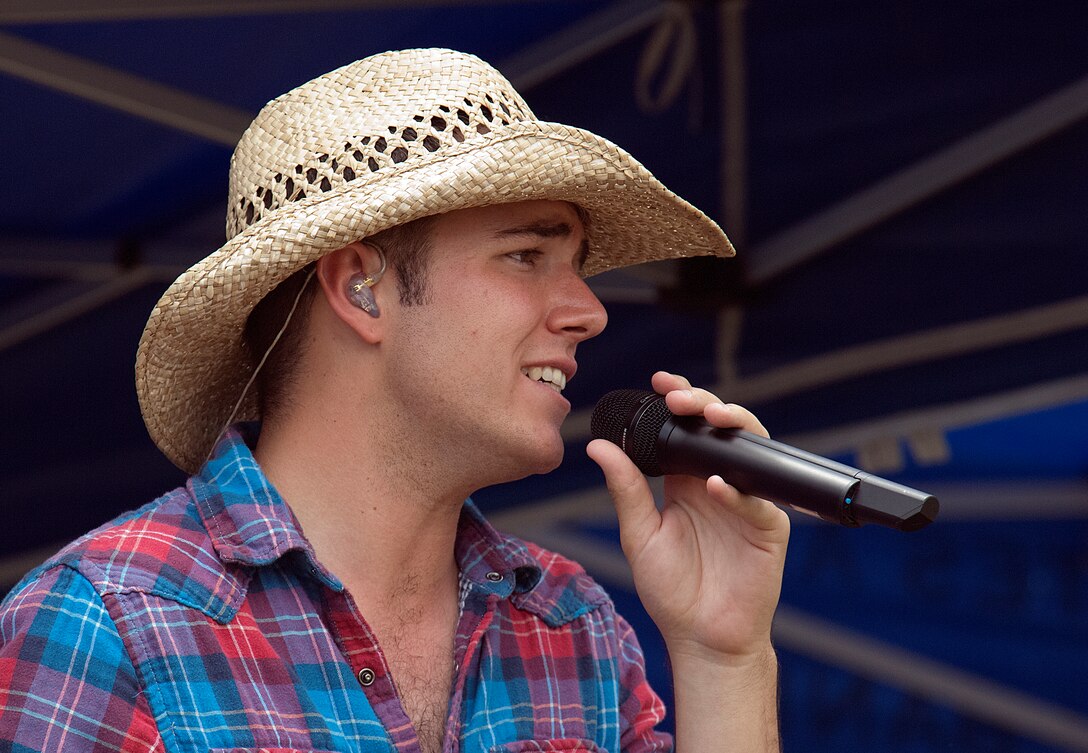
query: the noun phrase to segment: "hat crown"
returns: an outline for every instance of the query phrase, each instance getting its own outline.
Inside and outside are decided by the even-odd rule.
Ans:
[[[418,49],[388,52],[362,59],[319,77],[267,103],[242,137],[231,160],[227,222],[228,239],[287,205],[341,189],[348,184],[384,173],[409,168],[429,155],[435,156],[458,144],[496,138],[511,123],[537,119],[503,74],[473,55],[444,49]]]

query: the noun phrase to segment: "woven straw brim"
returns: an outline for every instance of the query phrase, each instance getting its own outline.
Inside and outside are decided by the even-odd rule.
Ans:
[[[283,280],[312,261],[347,244],[418,218],[469,207],[537,199],[575,202],[589,213],[589,253],[583,271],[586,276],[645,261],[704,255],[730,256],[734,250],[718,226],[701,212],[665,188],[650,172],[617,146],[586,131],[552,123],[535,121],[512,124],[499,136],[482,143],[467,142],[389,174],[375,173],[334,190],[295,202],[249,226],[208,257],[187,270],[167,290],[149,317],[136,357],[136,384],[141,410],[152,439],[174,464],[192,474],[203,464],[252,372],[242,339],[245,321],[256,304]],[[235,420],[257,419],[256,396],[250,392]]]

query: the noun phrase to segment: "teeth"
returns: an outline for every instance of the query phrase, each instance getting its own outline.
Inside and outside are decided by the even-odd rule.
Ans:
[[[522,368],[521,372],[533,381],[541,381],[550,385],[559,393],[565,388],[567,381],[563,372],[556,368],[548,366],[534,366],[527,368]]]

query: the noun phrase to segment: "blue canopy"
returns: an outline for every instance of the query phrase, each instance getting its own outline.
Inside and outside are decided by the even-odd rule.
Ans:
[[[568,456],[559,472],[479,493],[478,500],[500,525],[575,556],[605,583],[640,630],[659,689],[669,688],[663,649],[633,594],[599,473],[583,454],[591,405],[609,388],[645,385],[656,368],[679,372],[754,410],[777,438],[937,494],[943,505],[937,523],[915,534],[796,521],[776,633],[782,664],[782,718],[786,750],[1088,751],[1088,324],[1088,4],[1081,2],[800,0],[469,2],[183,0],[9,0],[0,10],[0,137],[0,367],[5,430],[0,437],[0,576],[4,589],[63,542],[183,481],[147,438],[136,404],[132,375],[136,344],[151,307],[175,275],[222,244],[228,159],[234,142],[263,102],[320,73],[384,49],[443,45],[478,54],[511,77],[540,118],[585,127],[624,146],[674,190],[718,219],[739,248],[736,260],[693,260],[610,273],[590,281],[611,312],[609,329],[579,352],[580,372],[566,391],[576,409],[567,426]]]

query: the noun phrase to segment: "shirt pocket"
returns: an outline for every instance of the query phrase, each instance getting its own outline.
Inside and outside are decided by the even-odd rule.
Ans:
[[[511,742],[495,746],[489,749],[489,753],[608,753],[603,749],[598,747],[593,741],[574,738],[564,738],[560,739],[540,740],[524,740]]]

